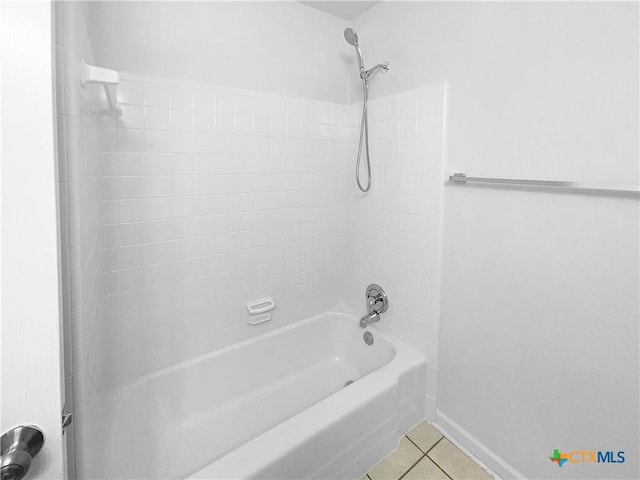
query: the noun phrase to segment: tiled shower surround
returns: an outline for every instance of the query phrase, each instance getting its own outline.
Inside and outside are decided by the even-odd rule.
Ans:
[[[427,418],[432,419],[435,413],[438,355],[438,325],[439,327],[442,213],[445,108],[448,88],[442,84],[373,99],[369,104],[370,140],[372,158],[373,186],[367,195],[359,195],[350,204],[350,232],[348,245],[350,264],[350,298],[355,300],[354,308],[362,312],[365,288],[370,283],[380,283],[390,297],[390,308],[376,327],[412,345],[427,358],[426,400]]]
[[[388,319],[379,325],[416,346],[435,362],[437,355],[437,302],[432,298],[428,306],[412,304],[418,290],[437,288],[439,248],[439,175],[442,156],[443,87],[432,87],[373,100],[370,107],[374,186],[368,195],[360,195],[352,186],[360,106],[315,101],[123,73],[118,94],[122,110],[121,116],[102,116],[102,137],[101,227],[105,304],[119,351],[107,369],[108,385],[116,385],[198,355],[343,304],[360,314],[362,295],[367,282],[376,281],[386,287],[392,300]],[[246,301],[272,295],[278,306],[272,322],[259,326],[247,326]]]
[[[86,420],[90,417],[103,422],[112,415],[120,391],[142,376],[242,340],[334,308],[345,309],[359,315],[365,314],[364,289],[371,281],[383,285],[390,297],[390,309],[376,326],[417,347],[428,358],[427,417],[432,419],[436,393],[440,238],[445,87],[440,85],[370,100],[370,116],[373,187],[366,196],[357,190],[354,176],[361,107],[359,102],[348,105],[121,72],[118,94],[121,115],[107,109],[104,98],[85,102],[87,123],[95,139],[79,154],[79,164],[93,165],[83,186],[87,203],[79,202],[82,210],[93,214],[69,219],[70,238],[83,229],[77,251],[86,253],[83,278],[95,278],[91,291],[70,285],[71,296],[80,291],[87,305],[79,322],[75,308],[64,317],[73,330],[74,352],[95,353],[79,379],[74,369],[75,397],[94,413],[78,408],[74,430],[82,442],[91,442],[91,435],[110,434]],[[247,325],[246,301],[272,295],[277,305],[272,321],[256,326]],[[79,445],[77,465],[80,475],[91,476],[91,465],[97,464]],[[95,86],[79,89],[78,93],[90,99],[104,94]],[[83,385],[90,380],[92,386],[86,395]],[[74,160],[61,155],[63,165]],[[72,267],[74,249],[68,251]]]
[[[101,233],[104,240],[104,281],[108,316],[119,331],[120,363],[111,364],[111,384],[118,384],[178,362],[335,307],[344,289],[349,158],[353,144],[349,128],[349,107],[330,103],[275,96],[208,85],[197,85],[125,74],[119,88],[122,116],[104,119],[102,133],[108,140],[101,160],[106,167],[101,186]],[[278,307],[272,322],[259,326],[246,326],[246,301],[272,295]]]

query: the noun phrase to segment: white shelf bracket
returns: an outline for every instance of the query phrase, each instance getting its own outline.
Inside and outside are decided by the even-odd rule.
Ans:
[[[119,73],[116,71],[88,64],[84,59],[81,59],[81,64],[80,68],[81,76],[81,84],[83,88],[90,84],[99,84],[103,86],[109,107],[120,113],[120,108],[118,104],[115,89],[112,94],[111,87],[119,84]]]

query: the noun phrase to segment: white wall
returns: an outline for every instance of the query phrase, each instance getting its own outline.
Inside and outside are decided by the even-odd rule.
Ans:
[[[637,106],[638,8],[636,3],[612,2],[383,2],[357,19],[356,26],[367,65],[387,60],[391,62],[391,72],[370,92],[373,97],[445,81],[451,82],[450,124],[448,155],[450,167],[479,175],[557,179],[630,183],[638,178],[638,145],[632,141],[638,130]],[[353,77],[351,85],[351,99],[358,100],[361,96],[359,83]]]
[[[440,424],[460,435],[448,421],[452,420],[528,478],[633,478],[637,475],[638,415],[638,239],[638,201],[633,199],[551,193],[447,187],[446,204],[438,409],[447,417]],[[547,459],[556,447],[564,452],[574,450],[625,450],[628,460],[622,465],[568,465],[561,469]]]
[[[445,191],[443,287],[438,386],[438,424],[453,433],[462,444],[505,476],[516,476],[516,469],[529,478],[626,478],[638,476],[638,234],[638,199],[446,186]],[[630,183],[638,182],[638,5],[633,3],[527,3],[389,2],[376,6],[355,21],[367,64],[389,59],[392,69],[372,93],[375,97],[429,83],[450,81],[450,113],[448,125],[448,171],[465,171],[471,175]],[[622,465],[570,465],[560,468],[548,460],[554,449],[626,450],[628,460]],[[352,81],[352,97],[359,95],[356,79]]]
[[[201,81],[231,87],[332,101],[344,102],[346,98],[347,71],[351,66],[352,48],[343,40],[342,30],[348,22],[292,1],[246,2],[217,1],[213,2],[90,2],[89,25],[97,59],[105,67],[151,75],[194,81]]]

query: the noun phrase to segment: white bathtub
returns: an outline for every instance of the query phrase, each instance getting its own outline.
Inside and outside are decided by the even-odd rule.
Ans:
[[[194,479],[277,478],[357,478],[394,447],[402,434],[424,416],[424,383],[426,368],[425,358],[409,346],[373,330],[374,345],[366,345],[357,319],[353,316],[331,312],[302,321],[256,338],[236,344],[145,377],[122,390],[105,453],[110,478],[190,478]],[[345,387],[348,380],[355,382]]]

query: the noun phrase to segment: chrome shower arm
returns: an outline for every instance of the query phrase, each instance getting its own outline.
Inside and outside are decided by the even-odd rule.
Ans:
[[[381,71],[386,73],[389,69],[390,65],[389,62],[384,62],[384,63],[376,65],[370,69],[366,70],[361,69],[360,76],[363,80],[367,80],[373,77],[377,72]]]

